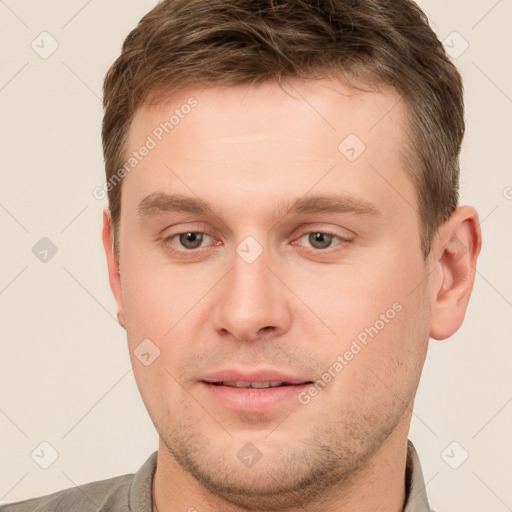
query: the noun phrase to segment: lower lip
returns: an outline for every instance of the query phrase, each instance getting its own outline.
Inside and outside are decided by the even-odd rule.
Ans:
[[[260,413],[270,411],[289,402],[295,401],[299,405],[297,397],[299,393],[312,384],[307,384],[293,385],[264,388],[239,388],[200,382],[201,386],[205,389],[207,393],[224,406],[230,409],[242,412]]]

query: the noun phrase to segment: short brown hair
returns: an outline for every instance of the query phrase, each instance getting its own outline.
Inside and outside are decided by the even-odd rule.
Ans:
[[[414,182],[418,197],[422,250],[425,257],[429,254],[432,240],[440,226],[457,207],[459,182],[459,153],[464,131],[464,111],[462,79],[420,8],[412,0],[164,0],[149,12],[125,39],[121,54],[108,71],[104,83],[104,114],[102,134],[107,183],[124,164],[127,136],[133,116],[151,94],[165,94],[194,83],[227,85],[254,84],[274,79],[280,84],[284,77],[315,78],[337,77],[356,88],[390,86],[399,93],[407,108],[409,147],[402,152],[404,166]],[[117,252],[122,183],[107,190]]]

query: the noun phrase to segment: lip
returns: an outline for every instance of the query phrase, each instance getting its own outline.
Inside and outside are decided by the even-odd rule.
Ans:
[[[289,403],[299,405],[297,398],[299,393],[312,384],[312,379],[298,377],[274,370],[264,370],[243,372],[238,370],[225,370],[203,376],[200,380],[199,384],[203,392],[221,406],[237,412],[254,413],[260,413],[269,412],[277,408],[282,407]],[[221,382],[233,382],[231,381],[248,382],[260,382],[275,381],[287,383],[285,385],[266,388],[240,388],[215,384]]]
[[[279,371],[269,369],[267,370],[249,371],[245,372],[237,370],[225,370],[205,375],[199,380],[210,383],[215,382],[238,381],[253,382],[276,381],[285,382],[292,385],[297,385],[312,381],[311,379],[292,376]]]

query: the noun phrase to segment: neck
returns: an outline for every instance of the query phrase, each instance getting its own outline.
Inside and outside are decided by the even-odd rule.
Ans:
[[[406,495],[405,480],[408,422],[407,425],[399,425],[364,466],[355,471],[351,478],[337,484],[319,494],[307,504],[307,508],[319,512],[361,512],[371,510],[376,511],[399,512],[403,510]],[[270,509],[251,506],[246,508],[232,503],[220,496],[214,495],[207,490],[189,473],[183,470],[170,453],[164,443],[160,440],[158,454],[157,468],[154,479],[153,512],[168,512],[174,510],[182,510],[190,512],[212,512],[220,510],[224,512],[239,512],[243,511],[260,512],[294,512],[303,511],[304,507],[293,506]]]

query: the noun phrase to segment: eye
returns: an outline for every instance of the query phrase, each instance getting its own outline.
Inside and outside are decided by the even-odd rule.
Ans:
[[[204,233],[200,232],[186,232],[182,233],[178,233],[167,238],[166,243],[170,244],[175,239],[177,239],[180,245],[184,248],[190,250],[196,249],[202,246],[203,241],[210,237]]]
[[[302,240],[307,237],[307,242],[315,249],[324,250],[344,242],[349,242],[349,240],[343,238],[333,233],[316,231],[303,234],[298,240]],[[337,240],[339,242],[333,245]]]

